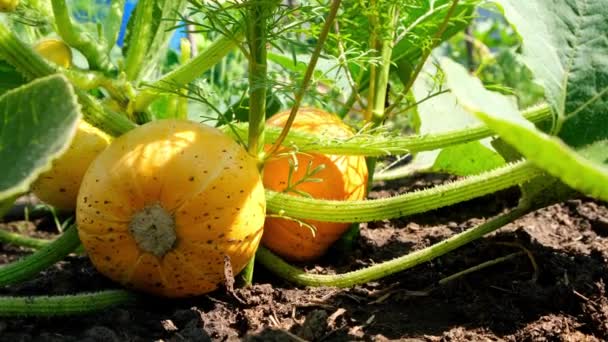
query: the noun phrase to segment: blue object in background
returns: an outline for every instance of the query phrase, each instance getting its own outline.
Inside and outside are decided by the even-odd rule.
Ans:
[[[125,4],[124,12],[122,20],[121,27],[118,38],[117,43],[118,47],[123,47],[126,30],[128,21],[134,10],[138,0],[128,0]],[[186,37],[187,35],[185,27],[181,27],[175,31],[170,41],[170,48],[180,52],[180,39]],[[179,23],[182,24],[182,22]]]
[[[137,1],[138,0],[128,0],[125,4],[124,12],[123,16],[120,30],[117,42],[117,45],[122,48],[124,44],[124,40],[127,26],[127,24],[132,13],[135,8]]]

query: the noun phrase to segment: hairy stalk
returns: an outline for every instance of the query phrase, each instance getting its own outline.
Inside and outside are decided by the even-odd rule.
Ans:
[[[50,64],[41,56],[28,45],[22,42],[2,24],[0,24],[0,58],[4,59],[13,66],[28,79],[32,79],[46,76],[60,71],[54,65]],[[93,71],[67,70],[61,70],[70,81],[76,86],[82,89],[87,90],[99,87],[103,87],[116,99],[122,103],[126,100],[124,95],[127,84],[107,77],[100,73]]]
[[[208,70],[216,64],[230,52],[235,49],[244,37],[239,25],[238,28],[231,36],[223,36],[214,41],[209,47],[187,63],[182,65],[153,83],[149,89],[145,89],[140,92],[135,100],[134,111],[141,112],[145,110],[151,102],[158,98],[159,94],[158,89],[166,88],[168,86],[183,87],[193,81],[203,73]]]
[[[387,108],[387,113],[390,113],[407,95],[425,64],[433,49],[441,42],[441,38],[443,34],[447,28],[450,19],[453,15],[457,7],[459,0],[453,0],[451,7],[449,9],[447,14],[438,30],[434,36],[432,46],[425,50],[422,55],[413,73],[409,77],[401,93],[395,100],[392,105]]]
[[[106,107],[102,106],[99,102],[84,91],[76,88],[75,91],[78,96],[80,102],[84,109],[83,115],[85,120],[89,123],[99,128],[114,137],[119,136],[138,126],[122,114],[120,114],[115,112]]]
[[[371,63],[369,66],[369,83],[367,101],[367,106],[364,112],[364,122],[372,122],[372,114],[374,103],[374,96],[376,93],[376,81],[377,67],[375,63]],[[374,14],[378,12],[377,8],[376,8],[377,4],[376,0],[370,0],[369,5],[370,13],[372,13],[368,18],[370,29],[369,47],[374,51],[378,51],[378,16]],[[370,10],[375,8],[376,10]]]
[[[247,43],[249,50],[248,72],[249,94],[249,107],[248,152],[258,160],[259,169],[261,170],[263,166],[263,149],[266,106],[266,100],[267,86],[266,82],[267,76],[267,48],[268,20],[272,14],[272,8],[269,7],[266,0],[255,0],[250,2],[248,9],[247,28]],[[255,256],[253,256],[244,269],[241,274],[244,285],[250,285],[252,281],[254,269]]]
[[[63,73],[70,81],[73,85],[83,90],[89,90],[100,87],[106,89],[112,98],[122,104],[126,104],[128,100],[127,94],[133,92],[131,84],[123,80],[118,80],[107,77],[101,73],[93,71],[85,71],[69,69],[65,70],[61,70]]]
[[[25,44],[14,35],[4,23],[0,22],[0,59],[4,60],[13,66],[25,77],[30,80],[35,78],[47,76],[56,72],[55,68],[45,60],[36,52],[29,45]]]
[[[137,80],[144,63],[143,62],[148,50],[149,43],[153,34],[153,16],[155,1],[153,0],[140,0],[137,4],[134,14],[132,30],[128,44],[128,49],[125,61],[125,72],[128,80]]]
[[[4,286],[20,282],[29,279],[51,265],[61,260],[70,253],[74,251],[80,244],[76,227],[73,225],[64,231],[63,234],[51,243],[32,254],[24,258],[0,268],[0,286]]]
[[[266,97],[267,89],[266,85],[267,73],[267,49],[268,19],[272,13],[266,4],[267,0],[255,0],[250,3],[248,10],[248,18],[247,41],[249,49],[249,74],[248,78],[249,84],[249,120],[248,143],[248,152],[253,156],[259,159],[263,151],[265,115],[266,109]]]
[[[0,57],[13,66],[29,80],[50,75],[58,71],[48,63],[28,45],[19,40],[4,24],[0,23]],[[117,136],[137,126],[121,114],[113,112],[109,109],[104,107],[84,91],[80,89],[74,89],[84,110],[84,117],[86,121],[100,128],[110,135]],[[71,82],[77,85],[87,80],[77,77]]]
[[[309,274],[301,269],[290,265],[268,250],[262,247],[257,250],[257,261],[276,275],[291,282],[306,286],[322,286],[349,287],[380,279],[405,270],[434,259],[482,237],[487,234],[498,229],[524,215],[530,211],[525,208],[518,208],[489,220],[482,224],[428,247],[397,258],[358,270],[342,274],[330,275]]]
[[[6,297],[0,297],[0,317],[8,317],[13,316],[22,317],[41,316],[46,317],[84,314],[102,310],[115,306],[127,304],[135,302],[137,298],[135,294],[124,290],[107,290],[93,293],[83,293],[74,295],[44,296]]]
[[[115,70],[106,51],[106,47],[89,35],[84,32],[79,32],[78,28],[73,25],[65,0],[52,0],[52,6],[55,19],[55,25],[59,34],[66,43],[80,51],[87,59],[90,69],[99,70],[105,73],[110,73]]]
[[[350,201],[324,200],[293,196],[266,190],[267,211],[290,217],[330,222],[368,222],[401,217],[424,212],[458,203],[485,195],[523,183],[543,174],[543,171],[527,161],[521,161],[497,169],[449,183],[420,191],[412,192],[392,197],[372,200]]]
[[[52,242],[49,240],[33,238],[20,234],[9,232],[5,230],[0,229],[0,241],[6,243],[29,248],[39,249],[46,246]]]
[[[293,123],[302,100],[308,88],[319,57],[336,15],[340,6],[341,0],[332,0],[330,10],[326,19],[314,50],[312,54],[303,79],[301,86],[295,95],[295,101],[288,118],[280,134],[266,155],[270,156],[277,151],[288,134]]]
[[[495,134],[486,126],[482,124],[477,126],[464,128],[457,130],[425,135],[403,136],[370,136],[363,134],[345,140],[322,137],[296,132],[290,132],[282,143],[287,146],[295,145],[300,152],[312,151],[329,154],[377,156],[398,155],[423,151],[429,151],[485,138]],[[523,110],[523,117],[534,123],[539,123],[552,118],[551,110],[547,104],[544,104]],[[229,126],[223,126],[222,130],[226,133],[242,139],[247,133],[247,124],[234,124]],[[278,141],[281,130],[277,128],[267,127],[265,131],[266,144]]]
[[[376,76],[375,89],[372,102],[371,119],[375,126],[381,125],[384,119],[385,115],[386,98],[391,64],[391,58],[393,50],[393,41],[399,16],[399,12],[397,4],[392,4],[389,8],[388,15],[391,20],[391,22],[388,28],[388,32],[384,32],[381,42],[380,57],[381,62]]]
[[[188,89],[181,89],[181,95],[177,99],[177,104],[176,117],[184,120],[188,118]],[[187,64],[190,60],[192,56],[192,42],[188,39],[182,38],[180,42],[180,49],[181,53],[180,58],[180,64],[183,65]]]
[[[381,126],[385,117],[385,109],[387,105],[387,94],[389,83],[390,68],[392,63],[391,59],[393,50],[396,27],[399,19],[399,11],[397,3],[394,3],[389,6],[387,15],[390,21],[385,32],[381,32],[381,36],[379,40],[376,33],[378,29],[378,22],[377,17],[371,18],[374,26],[372,34],[373,39],[372,43],[377,43],[380,47],[380,65],[371,65],[370,79],[370,85],[374,85],[369,91],[368,109],[365,114],[367,122],[371,122],[373,127]],[[353,224],[347,232],[341,236],[340,243],[343,249],[348,253],[352,248],[355,237],[359,235],[360,228],[358,224]],[[367,193],[373,184],[376,161],[376,157],[369,156],[365,158],[368,172]]]

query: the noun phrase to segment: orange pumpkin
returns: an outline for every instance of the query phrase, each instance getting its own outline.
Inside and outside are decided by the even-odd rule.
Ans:
[[[237,143],[217,129],[184,120],[159,120],[140,126],[118,138],[93,162],[85,175],[78,197],[77,220],[80,238],[93,263],[101,273],[124,285],[162,296],[179,297],[203,294],[213,290],[225,280],[225,265],[231,265],[234,274],[240,272],[254,254],[262,236],[266,202],[262,182],[254,159]],[[230,263],[225,263],[225,257],[229,257]]]
[[[351,156],[329,155],[308,153],[295,153],[298,167],[293,171],[291,185],[295,184],[306,176],[307,165],[311,171],[322,164],[325,168],[311,177],[322,180],[319,182],[303,182],[292,188],[308,194],[313,198],[333,200],[360,200],[365,198],[368,174],[364,156]],[[349,227],[348,223],[321,222],[312,220],[302,220],[316,228],[316,232],[294,220],[272,217],[267,217],[265,224],[265,230],[262,241],[270,250],[287,259],[298,261],[308,261],[320,257]],[[292,130],[338,138],[353,137],[353,131],[335,115],[316,109],[300,109],[292,126]],[[294,158],[287,148],[282,148],[277,155],[266,162],[264,168],[264,186],[280,193],[290,186],[287,182],[290,168],[290,160]],[[267,121],[268,125],[283,127],[289,115],[289,110],[275,115]]]

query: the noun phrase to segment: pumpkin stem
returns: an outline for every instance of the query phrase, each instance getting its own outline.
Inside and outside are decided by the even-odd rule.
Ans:
[[[129,230],[135,239],[139,248],[144,251],[152,254],[158,257],[162,256],[172,249],[176,241],[175,224],[175,219],[158,203],[156,203],[145,207],[134,215],[129,225]]]

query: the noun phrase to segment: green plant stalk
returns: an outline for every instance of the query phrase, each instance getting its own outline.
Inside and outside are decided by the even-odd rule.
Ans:
[[[107,77],[100,72],[90,71],[85,71],[70,69],[60,70],[71,82],[75,86],[83,90],[89,90],[101,87],[107,90],[111,97],[122,104],[126,104],[128,100],[127,94],[132,91],[131,84],[122,80],[118,80]]]
[[[17,68],[26,78],[31,79],[47,76],[59,71],[56,67],[48,62],[28,45],[23,43],[2,24],[0,24],[0,58],[4,59],[10,64]],[[70,81],[76,86],[86,90],[92,89],[98,87],[104,87],[113,97],[122,102],[127,100],[124,96],[124,89],[127,85],[126,84],[107,77],[100,73],[92,71],[61,70]]]
[[[244,37],[242,30],[238,29],[230,36],[223,36],[214,41],[211,45],[194,58],[187,63],[177,68],[152,84],[149,89],[145,89],[140,92],[135,100],[134,111],[139,112],[144,111],[150,103],[157,99],[160,94],[158,90],[170,86],[182,87],[193,81],[203,73],[208,70],[216,64],[230,52],[235,49]]]
[[[266,86],[267,72],[267,48],[268,20],[272,12],[265,0],[257,0],[251,1],[248,9],[247,26],[247,42],[249,49],[249,62],[248,60],[249,72],[248,78],[249,84],[249,118],[248,143],[247,145],[249,154],[258,159],[258,167],[261,171],[263,167],[264,128],[265,124],[266,102],[267,84]],[[255,259],[255,254],[241,273],[244,285],[251,285],[253,276]]]
[[[125,72],[128,80],[137,80],[142,67],[144,59],[148,51],[148,46],[152,35],[154,34],[152,26],[153,22],[152,18],[155,4],[155,0],[140,0],[137,4],[134,14],[134,23],[128,44],[128,49],[125,61]]]
[[[324,200],[299,197],[277,192],[266,190],[267,208],[268,212],[295,218],[309,219],[327,222],[367,222],[402,217],[443,207],[458,203],[485,195],[523,183],[545,173],[528,161],[520,161],[497,169],[431,188],[421,191],[411,192],[392,197],[372,200],[351,201]]]
[[[93,293],[83,293],[74,295],[44,296],[6,297],[0,297],[0,317],[12,317],[10,316],[25,317],[39,316],[48,317],[85,314],[106,309],[111,307],[135,302],[137,298],[135,294],[124,290],[106,290]]]
[[[105,73],[110,73],[115,70],[106,51],[106,47],[102,43],[95,40],[95,39],[84,32],[78,32],[77,28],[73,25],[65,0],[52,0],[52,6],[55,19],[55,25],[60,36],[66,43],[82,52],[87,59],[90,69],[99,70]]]
[[[177,100],[177,118],[186,120],[188,117],[188,89],[182,89],[181,94],[183,96],[179,96]],[[190,60],[192,55],[192,46],[190,40],[183,37],[180,42],[180,49],[181,53],[180,56],[180,64],[183,65],[187,64]]]
[[[83,106],[84,110],[83,114],[85,121],[99,128],[112,136],[117,137],[138,126],[125,116],[119,113],[117,113],[106,107],[101,105],[98,101],[89,95],[84,91],[76,88],[75,91],[78,96],[80,104]]]
[[[522,256],[527,254],[521,251],[519,252],[515,252],[508,255],[484,262],[475,266],[474,266],[441,279],[436,283],[439,285],[444,285],[456,279],[477,271],[479,271],[485,268],[507,261],[516,257]]]
[[[277,151],[288,134],[293,123],[302,100],[307,90],[323,47],[335,19],[340,6],[341,0],[332,0],[329,12],[319,36],[314,50],[310,58],[301,86],[295,94],[295,100],[290,112],[289,116],[277,139],[267,153],[267,157],[272,155]]]
[[[75,224],[64,231],[61,236],[56,239],[51,243],[32,254],[24,258],[0,268],[0,286],[4,286],[20,282],[31,278],[49,266],[61,260],[70,253],[74,251],[80,244],[77,230]]]
[[[394,44],[393,42],[397,24],[399,19],[399,12],[397,4],[393,2],[388,9],[388,16],[391,20],[387,31],[382,33],[382,37],[379,42],[380,48],[380,63],[377,68],[372,65],[372,72],[370,77],[374,77],[373,86],[373,92],[369,92],[372,98],[370,102],[371,108],[369,118],[372,123],[372,127],[377,127],[382,125],[385,117],[385,112],[387,91],[389,83],[389,78],[391,63],[391,58]],[[358,224],[353,224],[349,229],[340,239],[340,243],[343,249],[348,253],[352,248],[353,242],[358,235],[360,228]],[[372,186],[374,177],[376,161],[376,157],[369,156],[365,159],[368,172],[368,179],[366,187],[366,197]],[[372,22],[377,25],[378,21],[375,18]],[[373,42],[377,40],[374,32]]]
[[[173,35],[176,24],[182,19],[181,14],[186,6],[187,0],[183,0],[161,1],[155,0],[157,9],[160,9],[160,13],[155,10],[155,15],[159,15],[161,19],[159,23],[153,27],[154,32],[151,36],[148,44],[146,57],[142,61],[142,66],[137,79],[138,80],[151,77],[155,69],[161,66],[166,57],[166,52],[168,48],[170,40]]]
[[[58,71],[46,61],[28,45],[19,40],[4,24],[0,23],[0,57],[13,66],[29,80],[50,75]],[[137,126],[122,115],[102,106],[96,99],[94,99],[84,91],[80,89],[74,89],[84,110],[84,116],[85,120],[93,125],[98,127],[110,135],[117,136],[122,134],[131,129]],[[73,83],[77,84],[83,80],[79,79]]]
[[[342,274],[332,275],[309,274],[301,269],[290,265],[265,248],[259,247],[257,254],[257,261],[277,276],[294,283],[305,286],[320,286],[349,287],[380,279],[416,266],[434,259],[482,237],[487,234],[498,229],[524,215],[529,211],[524,208],[517,208],[507,213],[486,221],[482,224],[433,245],[397,258],[358,270]]]
[[[283,143],[286,146],[297,145],[298,151],[305,152],[313,151],[321,153],[344,155],[382,156],[391,155],[399,155],[424,151],[429,151],[485,138],[495,134],[486,125],[480,125],[457,130],[425,135],[401,136],[396,137],[390,136],[379,136],[373,137],[361,135],[345,140],[333,140],[322,137],[290,131]],[[524,110],[523,114],[525,118],[534,123],[538,123],[552,118],[551,111],[547,103]],[[238,136],[242,139],[247,133],[247,124],[235,124],[230,127],[223,125],[222,130],[229,135]],[[274,143],[278,140],[281,130],[273,127],[267,127],[265,131],[266,144]]]
[[[248,142],[248,152],[261,161],[263,149],[266,105],[267,81],[267,39],[268,29],[267,25],[268,19],[271,14],[265,0],[256,0],[252,2],[248,8],[248,18],[247,41],[249,49],[249,73],[248,77],[249,85],[249,119]]]
[[[389,8],[388,15],[391,19],[391,22],[387,32],[384,33],[380,42],[381,47],[380,52],[380,61],[379,69],[376,74],[375,89],[372,102],[371,119],[375,126],[381,125],[385,116],[385,109],[386,99],[391,63],[391,58],[393,50],[393,43],[395,32],[399,17],[399,12],[397,4],[393,3]]]
[[[376,81],[377,67],[375,63],[371,63],[369,67],[369,79],[367,99],[367,106],[364,112],[364,122],[372,122],[372,113],[375,100],[374,101],[374,96],[376,93]],[[378,16],[373,14],[378,13],[376,0],[370,0],[368,10],[370,11],[370,15],[368,15],[368,19],[370,28],[369,46],[374,52],[379,50],[378,45]]]
[[[402,92],[389,108],[386,109],[387,113],[390,113],[407,95],[424,66],[433,49],[441,42],[441,38],[443,34],[447,28],[450,19],[453,15],[457,7],[459,0],[453,0],[451,7],[449,9],[447,14],[438,30],[434,36],[433,42],[431,47],[424,51],[415,69],[412,74],[407,79]]]
[[[37,249],[42,248],[53,242],[49,240],[33,238],[19,234],[6,231],[7,230],[0,229],[0,241],[11,244],[19,246]]]
[[[0,21],[0,58],[12,65],[25,77],[30,80],[35,78],[47,76],[52,74],[55,72],[55,68],[45,60],[29,46],[20,41],[8,28],[8,27]]]

